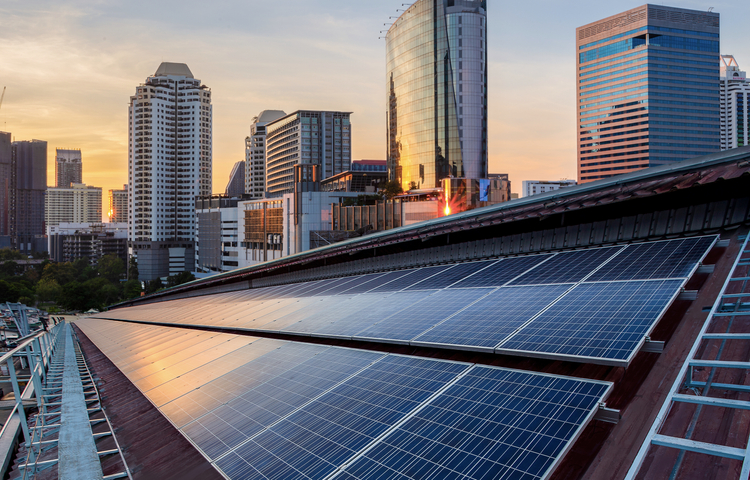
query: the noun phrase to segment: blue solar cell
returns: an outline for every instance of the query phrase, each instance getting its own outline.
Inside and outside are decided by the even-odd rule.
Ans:
[[[460,289],[441,291],[428,297],[358,333],[354,339],[385,339],[389,341],[408,341],[418,336],[423,332],[491,292],[493,290],[484,288],[482,289]]]
[[[352,287],[341,293],[348,294],[355,294],[367,292],[373,289],[381,286],[387,283],[414,272],[414,270],[400,270],[398,271],[390,272],[383,274],[375,274],[367,275],[367,277],[376,277],[369,281]]]
[[[438,390],[456,378],[469,365],[390,355],[376,363],[239,446],[231,454],[219,459],[216,464],[229,478],[261,479],[270,478],[324,478],[393,425],[402,419]]]
[[[295,362],[284,361],[284,371],[280,371],[281,365],[274,366],[274,373],[265,370],[265,380],[239,396],[228,396],[229,402],[183,428],[183,433],[196,443],[209,457],[216,458],[259,432],[383,356],[377,353],[336,348],[329,348],[319,352],[301,351]],[[265,360],[266,364],[272,361],[273,354],[269,354]],[[250,362],[249,367],[263,367]]]
[[[497,262],[494,261],[484,261],[482,262],[472,262],[455,265],[448,269],[405,289],[408,290],[441,289],[453,284],[471,275],[484,269]]]
[[[509,285],[522,285],[568,283],[578,283],[613,255],[624,247],[611,247],[609,248],[600,248],[560,253],[534,269],[509,283]]]
[[[414,285],[430,277],[446,270],[453,265],[448,265],[446,266],[442,266],[422,268],[413,270],[409,273],[379,287],[373,289],[370,293],[385,292],[395,292]]]
[[[540,352],[557,356],[564,355],[608,359],[624,361],[630,358],[639,344],[648,333],[682,286],[683,280],[666,280],[662,281],[644,281],[580,284],[527,326],[499,346],[500,351],[523,351]]]
[[[414,339],[414,342],[493,348],[523,325],[571,287],[572,284],[510,287],[500,288],[437,326]]]
[[[357,295],[347,296],[340,294],[333,298],[340,301],[335,304],[335,308],[322,308],[311,310],[309,315],[298,322],[282,329],[282,331],[287,332],[301,333],[305,334],[318,332],[320,330],[331,326],[336,322],[350,316],[357,316],[362,312],[376,306],[376,304],[383,301],[387,294],[373,295]]]
[[[610,384],[478,366],[474,368],[412,417],[391,432],[334,478],[342,480],[409,479],[433,480],[451,478],[474,479],[543,479],[550,468],[608,392]]]
[[[677,278],[686,278],[705,255],[717,237],[711,236],[643,243],[630,245],[623,251],[591,276],[587,281],[635,280]]]
[[[330,335],[350,337],[389,317],[429,296],[433,291],[415,291],[411,292],[397,292],[393,294],[375,293],[370,293],[359,295],[352,300],[363,303],[362,309],[353,309],[350,314],[334,322],[315,329],[313,333],[321,335]]]
[[[552,256],[552,254],[546,255],[535,255],[502,259],[485,269],[451,286],[451,288],[486,287],[501,286]]]

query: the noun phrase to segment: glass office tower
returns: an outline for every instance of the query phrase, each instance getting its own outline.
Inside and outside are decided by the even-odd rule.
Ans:
[[[577,54],[578,179],[583,183],[648,167],[662,165],[720,151],[719,42],[719,13],[650,5],[645,5],[576,29]]]
[[[398,180],[404,188],[439,188],[441,179],[449,177],[487,178],[487,139],[486,0],[418,0],[391,25],[386,37],[387,73],[386,85],[387,97],[387,159],[390,179]]]

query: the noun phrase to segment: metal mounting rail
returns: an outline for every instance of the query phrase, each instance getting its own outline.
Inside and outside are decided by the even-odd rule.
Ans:
[[[23,480],[36,478],[38,473],[57,465],[59,479],[94,478],[106,479],[123,478],[132,478],[111,424],[101,404],[96,384],[69,325],[61,324],[56,327],[56,349],[49,365],[44,384],[37,391],[38,412],[33,418],[33,426],[28,426],[23,421],[26,452],[25,462],[18,466]],[[118,454],[124,470],[104,477],[100,463],[103,458]],[[96,446],[97,439],[112,438],[116,448],[101,450]],[[106,423],[106,431],[93,432],[92,427]],[[95,418],[91,415],[102,415]]]
[[[750,370],[750,362],[726,361],[720,359],[726,340],[741,341],[750,341],[750,333],[708,333],[709,328],[714,320],[718,318],[724,320],[742,316],[750,316],[750,312],[740,308],[739,300],[744,297],[750,298],[750,280],[744,267],[750,264],[749,235],[739,239],[743,243],[726,280],[666,399],[624,480],[635,480],[652,445],[680,450],[670,478],[676,478],[686,451],[742,461],[742,469],[739,479],[746,480],[750,475],[750,438],[743,449],[696,441],[691,439],[703,407],[719,407],[736,410],[750,410],[750,401],[710,397],[708,392],[712,389],[724,391],[750,393],[750,385],[737,385],[713,382],[717,370],[726,368]],[[686,431],[685,438],[663,435],[659,433],[673,407],[681,402],[697,405],[693,418]],[[697,358],[699,350],[704,341],[718,341],[723,342],[714,359],[710,360]],[[693,377],[697,368],[708,372],[707,381],[698,381]],[[680,393],[681,390],[695,393],[691,394]]]

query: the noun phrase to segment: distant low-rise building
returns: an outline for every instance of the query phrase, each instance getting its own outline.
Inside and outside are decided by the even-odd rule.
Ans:
[[[59,262],[70,262],[82,258],[87,258],[92,265],[96,265],[101,257],[105,255],[117,255],[127,266],[127,243],[128,227],[127,223],[104,223],[96,222],[70,223],[66,222],[47,227],[47,240],[51,260]]]
[[[573,186],[578,183],[574,180],[563,179],[558,181],[526,180],[522,182],[522,188],[521,197],[525,197],[556,190],[566,187]]]
[[[352,192],[375,193],[388,180],[387,162],[384,160],[357,160],[351,162],[351,166],[348,170],[324,179],[321,182],[321,191],[341,191]]]
[[[102,216],[102,191],[101,187],[88,186],[84,184],[75,183],[68,187],[48,187],[45,198],[45,219],[47,227],[57,225],[61,223],[94,223],[101,222]]]

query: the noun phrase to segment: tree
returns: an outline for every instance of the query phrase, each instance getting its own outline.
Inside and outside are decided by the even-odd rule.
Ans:
[[[74,310],[85,311],[88,301],[91,296],[85,287],[81,283],[74,281],[67,284],[62,287],[62,292],[59,303],[67,310]]]
[[[49,263],[44,267],[42,275],[42,280],[55,280],[59,285],[63,286],[75,280],[77,276],[76,270],[71,263]]]
[[[34,305],[34,301],[33,297],[25,296],[21,296],[23,297],[19,297],[18,302],[27,306],[32,306]]]
[[[167,288],[175,287],[176,286],[195,280],[195,276],[191,273],[186,271],[167,277]]]
[[[386,182],[381,190],[381,192],[386,199],[389,200],[393,198],[394,196],[399,195],[403,193],[403,189],[401,183],[395,179],[390,181]]]
[[[62,288],[56,280],[47,278],[49,279],[44,279],[39,282],[36,287],[36,294],[38,299],[43,302],[56,301],[59,297],[62,292]]]
[[[23,260],[28,258],[19,251],[9,248],[2,248],[0,251],[0,262],[8,260]]]
[[[409,190],[414,190],[418,188],[417,183],[411,180]]]
[[[98,261],[97,270],[98,274],[113,283],[118,283],[125,272],[124,264],[121,258],[115,255],[105,255]]]
[[[7,260],[0,264],[0,278],[8,278],[13,277],[20,274],[22,270],[15,261]]]
[[[138,280],[139,276],[139,274],[136,257],[132,256],[129,258],[128,275],[128,279],[131,280]]]
[[[140,296],[142,290],[141,283],[137,278],[129,280],[123,284],[123,297],[127,299],[135,298]]]
[[[145,289],[145,294],[151,294],[155,292],[164,288],[164,284],[160,278],[157,278],[150,281],[146,282]]]

